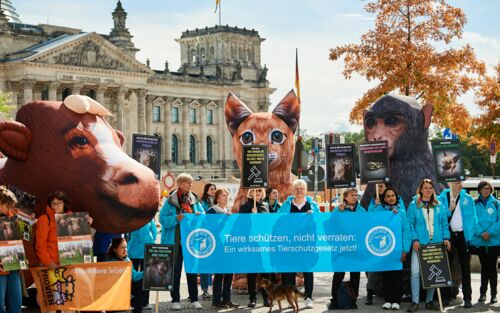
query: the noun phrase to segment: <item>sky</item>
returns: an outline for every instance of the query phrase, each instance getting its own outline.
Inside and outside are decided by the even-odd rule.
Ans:
[[[221,0],[222,24],[257,30],[265,40],[261,45],[262,61],[269,69],[267,77],[275,91],[271,96],[271,109],[294,87],[295,71],[295,49],[298,48],[301,86],[301,128],[314,135],[328,131],[359,131],[360,125],[351,125],[348,119],[349,113],[357,99],[374,84],[357,75],[346,81],[342,74],[343,61],[330,61],[328,57],[330,48],[349,43],[358,43],[361,35],[373,27],[375,17],[363,10],[368,1],[352,0]],[[127,13],[127,26],[133,36],[132,42],[141,50],[137,53],[137,59],[144,64],[149,57],[153,69],[163,70],[165,61],[168,60],[170,70],[177,70],[180,66],[180,45],[173,39],[180,38],[182,31],[218,24],[218,14],[214,13],[216,0],[122,0],[122,4]],[[116,0],[44,0],[11,0],[23,23],[34,24],[49,24],[72,27],[108,35],[113,25],[111,14],[116,6]],[[451,0],[449,3],[464,10],[468,21],[462,39],[452,42],[453,48],[469,44],[473,47],[478,58],[484,61],[491,70],[496,63],[500,62],[500,22],[500,1],[484,0]],[[480,113],[474,103],[473,95],[469,93],[460,99],[473,115]]]

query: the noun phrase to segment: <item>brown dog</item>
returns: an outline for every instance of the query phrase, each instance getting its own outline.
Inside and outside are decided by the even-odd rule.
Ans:
[[[280,312],[282,310],[281,301],[286,299],[292,308],[294,313],[297,313],[299,309],[298,302],[298,295],[305,296],[297,290],[295,286],[287,285],[274,285],[269,279],[263,279],[259,282],[258,287],[266,290],[269,298],[270,303],[270,307],[269,312],[271,312],[273,307],[274,300],[277,300]]]
[[[255,113],[239,99],[234,94],[230,93],[227,99],[225,107],[225,117],[228,128],[232,135],[233,141],[233,153],[241,171],[242,164],[242,145],[267,145],[269,157],[269,185],[278,189],[281,201],[285,200],[292,192],[292,178],[291,170],[295,146],[294,133],[298,125],[300,114],[300,102],[292,89],[283,99],[272,112],[259,112]],[[240,205],[246,200],[246,190],[240,188],[233,207],[235,211],[239,211]]]

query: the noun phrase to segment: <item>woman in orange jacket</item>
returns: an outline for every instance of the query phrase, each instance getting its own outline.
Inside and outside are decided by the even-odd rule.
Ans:
[[[59,261],[57,239],[57,228],[55,218],[55,214],[68,213],[69,202],[65,193],[61,191],[56,191],[48,197],[46,212],[39,217],[36,224],[35,237],[35,248],[37,257],[41,266],[48,267],[53,270],[57,269],[59,266]]]

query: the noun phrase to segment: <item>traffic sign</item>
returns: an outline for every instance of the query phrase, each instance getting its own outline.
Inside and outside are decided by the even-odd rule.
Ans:
[[[315,173],[314,165],[311,165],[307,170],[307,177],[314,183]],[[325,178],[325,169],[321,166],[318,165],[318,182],[321,181],[323,181]]]

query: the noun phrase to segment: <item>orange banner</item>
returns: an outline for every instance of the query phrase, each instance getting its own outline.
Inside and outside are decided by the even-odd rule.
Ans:
[[[72,265],[61,267],[54,271],[44,268],[36,268],[30,269],[36,284],[38,293],[37,297],[41,308],[41,312],[60,310],[105,311],[121,311],[130,309],[131,280],[132,270],[132,266],[130,262],[117,261],[119,262],[108,262],[84,264]]]

